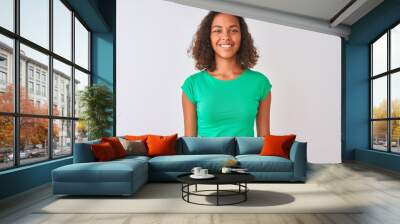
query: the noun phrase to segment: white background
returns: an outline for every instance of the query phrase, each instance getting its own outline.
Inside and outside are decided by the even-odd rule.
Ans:
[[[160,0],[133,1],[127,0],[117,0],[117,65],[116,69],[117,107],[117,135],[133,134],[137,135],[150,133],[164,135],[176,133],[183,136],[183,115],[181,101],[181,86],[187,77],[196,72],[193,61],[186,52],[201,20],[209,11]],[[308,161],[315,163],[337,163],[341,161],[340,133],[341,93],[341,43],[339,37],[254,20],[246,19],[260,56],[259,62],[254,69],[263,73],[269,78],[272,84],[271,127],[271,134],[279,135],[295,133],[298,141],[306,141],[308,145]]]

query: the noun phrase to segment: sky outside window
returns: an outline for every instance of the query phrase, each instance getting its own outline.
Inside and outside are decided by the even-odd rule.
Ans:
[[[71,60],[71,50],[72,46],[71,42],[72,34],[72,26],[71,22],[72,16],[72,12],[59,0],[53,0],[53,19],[54,17],[53,24],[53,51],[56,53],[69,60]]]
[[[83,67],[84,68],[89,69],[89,63],[88,59],[89,51],[88,53],[89,43],[89,34],[87,30],[85,28],[76,17],[75,20],[75,63]]]
[[[400,24],[391,30],[391,69],[395,69],[400,67]]]
[[[13,28],[13,15],[14,17],[13,11],[14,13],[13,6],[13,0],[0,0],[0,7],[1,11],[0,16],[0,26],[9,30],[11,31],[15,30]]]
[[[22,36],[47,49],[48,49],[49,45],[49,0],[20,0],[20,31]]]
[[[387,71],[387,33],[380,38],[373,44],[373,76],[380,74]]]

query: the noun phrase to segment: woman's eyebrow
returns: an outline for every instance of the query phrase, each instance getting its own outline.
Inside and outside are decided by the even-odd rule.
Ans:
[[[222,28],[222,26],[220,25],[213,25],[212,28],[217,27],[218,28]],[[234,24],[235,25],[230,25],[229,28],[236,27],[238,27],[238,25]]]

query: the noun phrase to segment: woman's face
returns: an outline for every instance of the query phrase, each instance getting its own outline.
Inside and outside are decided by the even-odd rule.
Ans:
[[[228,14],[220,13],[214,17],[213,21],[211,25],[211,35],[210,33],[211,44],[216,56],[221,58],[228,59],[235,57],[236,54],[240,47],[241,37],[240,23],[236,17]]]

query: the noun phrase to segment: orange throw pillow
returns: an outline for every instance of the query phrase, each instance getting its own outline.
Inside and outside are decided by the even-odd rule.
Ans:
[[[262,149],[260,153],[260,155],[265,156],[278,156],[283,157],[287,159],[290,159],[290,149],[294,141],[295,141],[296,135],[291,134],[291,135],[280,136],[268,135],[264,136],[264,144]]]
[[[132,141],[142,140],[140,141],[146,142],[146,138],[147,139],[149,135],[134,136],[132,135],[126,135],[123,137],[127,140]]]
[[[147,138],[146,142],[148,147],[148,156],[155,157],[153,156],[170,155],[175,155],[176,153],[176,148],[177,134],[173,134],[175,135],[167,136],[149,135]]]
[[[109,142],[112,147],[114,151],[117,158],[125,157],[126,155],[126,151],[121,143],[117,137],[103,137],[101,140],[101,142]]]
[[[91,149],[96,159],[96,160],[101,162],[103,161],[107,161],[112,160],[117,158],[117,157],[113,148],[111,144],[107,142],[103,142],[98,144],[93,144],[91,145]]]

